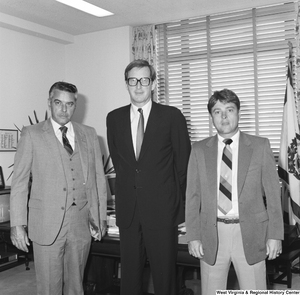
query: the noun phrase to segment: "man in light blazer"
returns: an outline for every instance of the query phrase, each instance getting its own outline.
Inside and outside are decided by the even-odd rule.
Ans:
[[[178,230],[178,225],[184,221],[184,197],[186,185],[186,172],[190,149],[190,142],[185,119],[181,112],[176,108],[155,103],[151,99],[151,92],[155,89],[156,74],[153,67],[145,60],[135,60],[125,68],[125,80],[131,100],[131,104],[110,112],[107,117],[107,134],[109,149],[116,172],[116,222],[120,231],[121,261],[121,295],[142,295],[143,270],[147,254],[150,264],[155,292],[156,295],[176,295],[176,269]],[[144,135],[140,152],[137,157],[137,145],[138,121],[144,118]]]
[[[225,290],[229,268],[232,261],[236,272],[240,289],[266,289],[266,274],[265,259],[275,259],[281,252],[281,241],[284,235],[280,195],[280,188],[275,163],[268,139],[247,134],[239,130],[238,125],[240,114],[240,101],[235,93],[227,89],[220,91],[215,91],[208,103],[208,109],[218,134],[193,144],[188,169],[186,209],[186,224],[189,253],[195,257],[200,258],[202,294],[209,295],[215,295],[216,290]],[[223,149],[226,144],[230,146],[230,155],[226,154],[227,165],[232,168],[223,175],[222,160]],[[227,184],[218,185],[221,177]],[[227,207],[222,203],[224,195]],[[224,144],[223,139],[231,139]],[[227,164],[229,158],[231,165]]]
[[[19,249],[28,252],[29,238],[33,241],[33,247],[37,286],[37,293],[41,295],[67,295],[84,294],[82,283],[84,271],[90,248],[91,240],[91,235],[99,241],[106,230],[106,183],[103,168],[102,157],[96,132],[93,128],[70,121],[76,108],[77,92],[76,86],[65,82],[57,82],[50,87],[48,105],[51,112],[51,118],[35,125],[23,128],[15,157],[10,203],[11,241]],[[31,190],[29,190],[29,178],[32,178]]]

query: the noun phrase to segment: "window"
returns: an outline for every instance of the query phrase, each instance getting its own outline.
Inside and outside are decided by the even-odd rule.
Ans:
[[[175,106],[182,111],[187,120],[190,137],[192,142],[200,140],[215,133],[207,109],[208,99],[214,91],[226,88],[233,90],[239,97],[241,101],[241,110],[240,129],[251,134],[268,137],[276,159],[279,152],[287,63],[289,51],[288,41],[294,41],[296,14],[294,2],[284,4],[200,17],[163,24],[156,26],[157,36],[157,62],[158,84],[158,98],[159,102]]]

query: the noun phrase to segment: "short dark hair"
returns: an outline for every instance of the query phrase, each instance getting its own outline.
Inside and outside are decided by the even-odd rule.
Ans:
[[[75,94],[75,99],[77,99],[77,95],[78,91],[76,86],[70,83],[60,81],[55,83],[50,87],[49,94],[49,98],[51,99],[53,95],[53,92],[55,89]]]
[[[239,111],[240,109],[240,101],[237,95],[232,91],[228,89],[224,89],[220,91],[215,91],[208,101],[207,107],[210,114],[211,114],[211,111],[214,105],[219,101],[223,103],[234,103]]]
[[[128,64],[128,65],[125,70],[124,77],[125,75],[125,80],[127,83],[128,77],[128,72],[134,68],[141,68],[145,67],[149,68],[150,74],[150,78],[153,82],[156,78],[156,73],[154,67],[151,65],[150,65],[148,61],[140,59],[136,60],[135,60]]]

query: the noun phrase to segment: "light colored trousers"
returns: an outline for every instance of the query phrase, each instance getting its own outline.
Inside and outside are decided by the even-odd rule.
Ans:
[[[209,265],[202,260],[200,260],[201,277],[201,294],[210,295],[215,295],[217,290],[226,290],[228,274],[232,261],[238,279],[240,290],[266,290],[266,266],[264,260],[253,265],[249,265],[246,261],[242,242],[241,229],[239,224],[226,224],[218,221],[218,229],[219,245],[216,262],[213,266]]]
[[[88,258],[91,242],[91,237],[88,224],[88,206],[86,206],[80,210],[78,210],[77,206],[72,206],[66,211],[64,222],[56,240],[52,245],[42,246],[33,242],[34,259],[37,283],[37,295],[83,295],[84,293],[82,284],[83,280],[85,266]]]

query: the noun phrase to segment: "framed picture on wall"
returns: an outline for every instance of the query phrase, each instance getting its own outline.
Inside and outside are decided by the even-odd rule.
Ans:
[[[4,177],[3,174],[2,167],[0,165],[0,189],[6,188],[5,187]]]
[[[18,130],[10,129],[0,129],[0,152],[15,151],[16,151],[16,149],[18,141]]]

